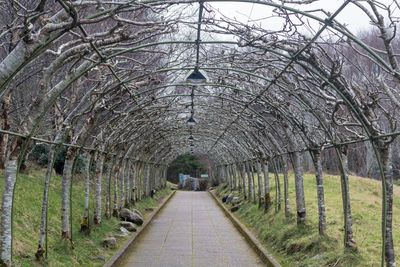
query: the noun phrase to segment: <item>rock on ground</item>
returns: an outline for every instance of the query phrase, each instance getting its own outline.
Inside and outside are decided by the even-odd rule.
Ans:
[[[227,204],[231,202],[234,196],[231,194],[229,194],[226,200],[226,202]]]
[[[237,206],[232,207],[230,210],[232,212],[238,211],[237,210],[241,207],[237,205]]]
[[[103,247],[110,248],[116,248],[117,244],[117,241],[115,237],[108,237],[106,238],[102,241],[102,243]]]
[[[136,232],[137,229],[136,228],[134,223],[127,221],[122,221],[121,223],[120,221],[120,226],[124,227],[126,229],[130,232]]]
[[[139,225],[139,226],[143,224],[143,216],[136,210],[130,210],[126,208],[122,208],[119,214],[120,218],[123,220],[134,223],[134,224]]]
[[[240,198],[236,196],[237,197],[233,197],[231,201],[232,206],[233,205],[241,203],[240,202]]]

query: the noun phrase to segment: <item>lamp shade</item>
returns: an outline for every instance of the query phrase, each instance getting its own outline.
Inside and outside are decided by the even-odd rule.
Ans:
[[[207,82],[208,78],[206,72],[202,70],[197,69],[193,69],[195,70],[189,72],[186,77],[186,82],[191,83],[203,83]]]
[[[189,126],[193,126],[197,123],[196,122],[192,116],[188,119],[187,123]]]

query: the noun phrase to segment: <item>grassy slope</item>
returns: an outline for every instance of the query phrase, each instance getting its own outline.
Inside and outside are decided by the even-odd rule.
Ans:
[[[241,221],[254,230],[261,240],[277,257],[284,266],[376,266],[380,266],[381,244],[381,186],[380,181],[351,176],[350,179],[351,205],[353,214],[354,234],[358,247],[358,253],[343,253],[343,227],[342,202],[339,176],[326,175],[324,179],[327,222],[327,238],[320,238],[318,234],[318,219],[315,176],[307,173],[304,178],[307,212],[307,224],[303,227],[297,227],[295,217],[295,205],[294,176],[290,176],[290,201],[292,217],[288,220],[284,218],[283,203],[281,212],[276,215],[273,207],[266,215],[258,209],[257,205],[247,203],[243,205],[236,215]],[[400,246],[400,233],[395,229],[399,229],[400,223],[400,187],[395,185],[394,210],[394,241],[395,249]],[[221,195],[226,190],[221,187],[218,190]],[[274,188],[274,180],[271,180]]]
[[[103,219],[102,227],[93,227],[90,236],[80,235],[79,230],[81,219],[83,212],[83,183],[78,176],[75,176],[74,181],[72,201],[73,211],[73,232],[74,250],[70,249],[69,243],[62,242],[60,238],[61,176],[53,176],[51,182],[51,189],[49,197],[48,234],[49,240],[49,266],[100,266],[115,253],[117,249],[104,249],[101,245],[101,240],[105,237],[117,233],[118,225],[118,220],[114,218],[109,220]],[[20,174],[18,178],[18,182],[16,190],[16,196],[14,220],[15,220],[14,237],[14,266],[32,266],[39,265],[35,260],[34,253],[36,252],[40,220],[41,201],[43,188],[44,172],[40,170],[31,170],[29,174]],[[156,199],[147,198],[136,204],[136,208],[143,212],[147,208],[156,207],[160,199],[170,193],[169,188],[157,193]],[[126,238],[118,238],[118,244],[121,245]],[[0,179],[0,189],[3,190],[3,179]],[[93,206],[93,200],[91,200],[91,213]]]

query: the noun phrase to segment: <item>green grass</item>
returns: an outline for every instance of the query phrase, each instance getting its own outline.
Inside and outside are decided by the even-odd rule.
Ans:
[[[106,249],[101,246],[101,240],[105,237],[111,235],[116,234],[119,228],[118,221],[116,218],[106,219],[103,217],[102,225],[97,227],[92,225],[90,237],[79,233],[80,225],[83,212],[83,182],[81,177],[75,175],[72,194],[73,224],[73,235],[74,249],[72,250],[69,242],[61,241],[60,234],[61,224],[60,220],[61,204],[61,176],[53,176],[51,181],[49,197],[48,232],[49,243],[48,260],[48,266],[101,266],[118,250],[116,249]],[[40,223],[41,202],[44,182],[44,171],[36,169],[32,169],[26,174],[19,174],[15,195],[14,232],[14,238],[13,245],[14,253],[13,258],[14,266],[41,266],[35,259],[34,253],[36,253]],[[170,189],[165,189],[157,193],[155,199],[147,198],[136,204],[135,208],[143,212],[146,218],[146,209],[157,207],[162,199],[170,193]],[[119,246],[123,244],[127,237],[117,238]],[[91,220],[93,213],[93,198],[91,201]],[[1,192],[3,189],[3,179],[1,179],[0,184]]]
[[[353,214],[353,225],[354,235],[358,248],[357,252],[344,252],[343,243],[343,225],[342,202],[339,176],[331,175],[325,175],[324,182],[327,222],[327,237],[321,238],[318,233],[318,218],[315,176],[311,174],[305,174],[304,181],[307,212],[307,224],[300,227],[296,225],[295,206],[294,177],[290,176],[289,184],[290,188],[289,192],[290,196],[291,216],[287,220],[284,215],[284,205],[279,213],[275,213],[273,206],[266,215],[262,209],[258,209],[258,204],[246,203],[234,214],[247,226],[254,231],[260,240],[276,257],[284,266],[360,266],[365,267],[380,266],[381,244],[381,185],[380,181],[351,176],[350,181],[351,206]],[[398,230],[400,226],[400,186],[394,186],[394,222],[393,227],[395,249],[400,247],[400,234]],[[221,186],[216,190],[220,196],[228,192],[227,187]],[[273,194],[275,189],[274,179],[271,179]]]

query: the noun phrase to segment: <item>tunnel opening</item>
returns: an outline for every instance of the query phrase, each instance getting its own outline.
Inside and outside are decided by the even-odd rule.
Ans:
[[[197,191],[205,191],[210,186],[215,185],[214,179],[212,179],[212,163],[207,155],[190,153],[186,153],[176,157],[169,165],[167,171],[167,180],[172,183],[176,185],[180,189],[184,190]]]

